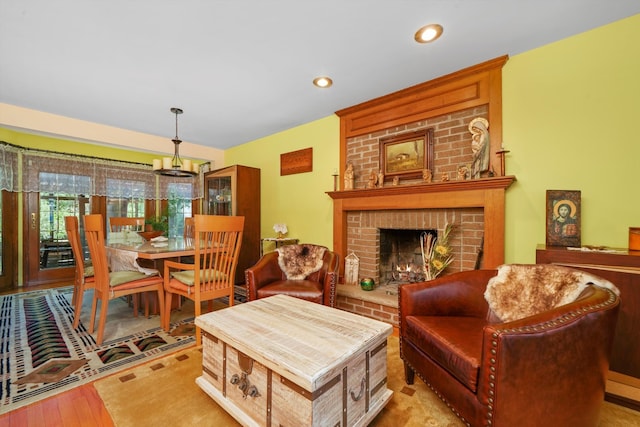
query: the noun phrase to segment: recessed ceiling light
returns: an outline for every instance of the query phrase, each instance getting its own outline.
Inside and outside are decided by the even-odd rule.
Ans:
[[[439,38],[443,31],[443,27],[438,24],[431,24],[424,26],[417,31],[414,36],[415,40],[419,43],[427,43],[432,42]]]
[[[333,83],[331,78],[324,76],[320,77],[318,77],[313,80],[313,84],[318,87],[321,88],[326,88],[331,87]]]

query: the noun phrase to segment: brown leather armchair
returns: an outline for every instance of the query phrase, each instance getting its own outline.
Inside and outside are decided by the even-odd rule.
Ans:
[[[266,253],[253,267],[245,270],[245,275],[247,290],[247,299],[250,301],[278,294],[285,294],[332,307],[335,307],[338,263],[338,255],[322,246],[314,245],[307,245],[325,249],[322,259],[322,266],[319,270],[308,275],[301,280],[289,280],[278,262],[279,252]],[[301,247],[305,245],[289,245],[289,247]]]
[[[553,425],[564,426],[597,426],[604,396],[606,377],[620,300],[613,291],[597,286],[588,286],[575,301],[522,319],[506,322],[493,319],[484,294],[490,279],[497,274],[497,270],[477,270],[451,274],[431,281],[404,285],[399,289],[400,355],[404,363],[406,383],[413,384],[415,372],[467,425],[500,427]]]

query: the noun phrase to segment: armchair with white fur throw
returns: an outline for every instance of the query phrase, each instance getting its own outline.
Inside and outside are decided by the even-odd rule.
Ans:
[[[338,263],[338,255],[323,246],[309,244],[298,244],[278,247],[275,252],[267,253],[252,267],[245,271],[248,301],[259,299],[278,294],[285,294],[332,307],[336,305],[336,290]]]
[[[554,265],[514,265],[502,265],[496,270],[478,270],[455,273],[426,282],[402,285],[399,290],[400,354],[404,363],[406,383],[413,384],[415,372],[467,425],[500,427],[553,425],[564,426],[597,426],[604,396],[606,377],[620,301],[617,288],[608,281],[581,271]]]

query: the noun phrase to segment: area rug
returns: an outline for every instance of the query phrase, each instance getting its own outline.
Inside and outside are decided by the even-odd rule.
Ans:
[[[88,329],[92,291],[87,291],[84,298],[81,320],[78,329],[72,328],[73,310],[71,305],[72,287],[61,288],[0,296],[0,327],[2,355],[0,362],[0,375],[2,383],[0,394],[0,413],[4,413],[72,388],[195,344],[193,333],[193,306],[186,303],[172,314],[172,330],[170,334],[161,329],[158,315],[134,317],[132,307],[123,299],[110,300],[103,345],[97,345],[94,335],[88,333]]]
[[[202,354],[200,348],[192,347],[157,360],[100,380],[93,384],[117,427],[169,425],[186,425],[235,426],[240,425],[195,384],[195,379],[202,374]],[[388,386],[394,393],[391,400],[369,425],[373,427],[460,427],[465,426],[442,401],[417,377],[414,385],[408,386],[404,381],[402,362],[399,357],[398,338],[392,335],[388,340]],[[640,426],[640,413],[605,401],[602,408],[600,427]]]

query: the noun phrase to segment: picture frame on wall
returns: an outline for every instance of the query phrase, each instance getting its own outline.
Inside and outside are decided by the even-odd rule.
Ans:
[[[547,190],[546,195],[546,246],[581,247],[581,192],[578,190]]]
[[[380,168],[385,177],[417,178],[422,177],[422,170],[432,168],[433,154],[433,128],[417,131],[380,139]]]

